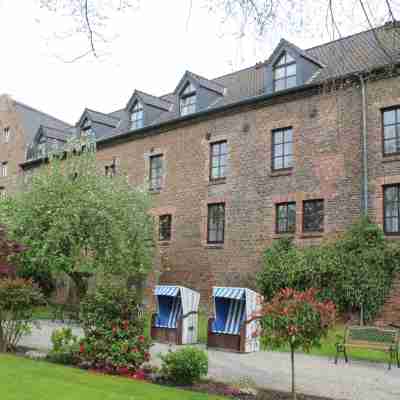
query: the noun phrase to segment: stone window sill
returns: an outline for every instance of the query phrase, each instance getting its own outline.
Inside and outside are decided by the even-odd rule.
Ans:
[[[323,232],[307,232],[305,233],[301,233],[300,238],[304,239],[311,238],[321,238],[325,235],[324,234]]]
[[[269,174],[270,177],[278,177],[291,176],[293,174],[293,170],[284,170],[280,171],[271,171]]]
[[[226,183],[226,178],[220,178],[218,179],[210,180],[209,183],[210,187],[211,186],[217,185],[224,184]]]
[[[295,236],[295,234],[293,233],[274,233],[272,236],[272,238],[278,240],[278,239],[289,238],[293,239]]]
[[[161,193],[161,189],[149,189],[149,193],[152,194],[159,194]]]
[[[204,247],[207,249],[222,249],[224,248],[224,244],[206,244]]]
[[[389,155],[383,156],[382,161],[383,163],[398,162],[400,161],[400,155],[398,154],[396,155]]]

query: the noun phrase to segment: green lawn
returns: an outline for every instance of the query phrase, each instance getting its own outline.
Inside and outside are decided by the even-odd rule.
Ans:
[[[327,337],[321,341],[321,348],[313,348],[309,354],[314,355],[329,357],[334,357],[336,353],[336,344],[338,340],[338,336],[343,337],[345,328],[344,325],[338,324],[332,329],[330,331]],[[389,355],[382,351],[377,351],[366,349],[359,349],[355,348],[353,349],[348,349],[347,352],[350,359],[377,362],[383,362],[387,363],[389,360]],[[343,354],[340,354],[339,363],[344,363]],[[283,348],[279,351],[288,351],[288,348]]]
[[[60,366],[40,361],[34,361],[9,355],[0,355],[0,400],[115,400],[171,400],[175,399],[184,400],[190,400],[223,399],[219,397],[215,397],[203,394],[163,387],[143,382],[130,380],[125,378],[99,375],[77,369]]]

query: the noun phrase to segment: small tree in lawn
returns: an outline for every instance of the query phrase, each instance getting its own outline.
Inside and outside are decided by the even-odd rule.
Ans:
[[[65,273],[74,282],[79,299],[86,294],[88,277],[97,273],[121,276],[138,281],[146,276],[152,265],[153,245],[153,220],[149,213],[150,203],[148,193],[129,184],[126,175],[119,174],[111,178],[104,175],[104,170],[97,167],[95,152],[81,152],[76,155],[72,151],[61,157],[53,157],[33,175],[30,184],[10,198],[0,203],[0,218],[6,225],[11,238],[27,246],[27,251],[15,257],[18,271],[23,276],[37,277],[50,273],[54,275]]]
[[[292,395],[296,400],[295,381],[294,352],[300,348],[307,352],[314,346],[319,346],[321,338],[327,335],[329,327],[334,323],[336,311],[334,303],[330,301],[320,302],[316,297],[316,289],[310,289],[303,292],[294,290],[290,288],[286,288],[281,290],[272,300],[264,306],[261,320],[264,340],[273,347],[289,346],[291,357]]]

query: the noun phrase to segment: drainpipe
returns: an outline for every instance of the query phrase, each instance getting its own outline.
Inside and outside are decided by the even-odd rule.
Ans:
[[[363,160],[362,175],[362,213],[364,216],[368,216],[368,160],[367,137],[367,108],[366,87],[366,83],[363,76],[359,75],[361,85],[362,107],[362,156]]]

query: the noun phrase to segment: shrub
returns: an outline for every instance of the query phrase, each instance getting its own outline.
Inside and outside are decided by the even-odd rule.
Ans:
[[[48,355],[48,359],[53,362],[69,365],[72,364],[79,350],[79,345],[77,336],[73,335],[71,328],[61,328],[61,329],[53,331],[51,338],[52,344],[53,345],[52,349]]]
[[[174,383],[182,385],[190,385],[199,380],[208,373],[208,356],[204,351],[193,347],[187,347],[180,350],[166,354],[161,356],[162,363],[161,372],[162,376],[167,380]]]
[[[330,301],[321,302],[316,299],[316,289],[310,289],[304,292],[301,292],[288,288],[282,290],[273,298],[271,302],[266,304],[263,310],[261,323],[263,330],[263,336],[266,342],[273,347],[279,347],[285,345],[289,346],[291,355],[292,389],[293,398],[296,399],[295,388],[294,352],[300,348],[308,352],[314,346],[318,346],[322,337],[326,336],[329,328],[335,322],[335,305]]]
[[[150,357],[149,349],[150,345],[149,339],[144,336],[144,318],[140,316],[136,294],[134,290],[130,290],[115,284],[102,284],[93,295],[88,295],[81,305],[81,312],[80,316],[86,337],[80,341],[78,360],[81,366],[87,368],[94,368],[104,372],[127,375],[133,373],[139,369],[143,363],[149,361]]]
[[[366,219],[362,219],[353,225],[340,237],[336,241],[324,243],[318,246],[301,248],[296,247],[290,238],[275,241],[271,247],[267,249],[264,255],[264,267],[257,277],[257,282],[259,289],[266,299],[272,299],[276,293],[283,288],[289,287],[299,290],[306,290],[312,287],[319,289],[319,299],[330,299],[338,306],[341,311],[352,309],[362,310],[362,319],[368,320],[373,318],[382,306],[391,286],[394,271],[400,260],[400,249],[398,245],[386,242],[381,228]]]
[[[38,288],[34,286],[31,280],[25,280],[20,278],[16,279],[11,279],[0,279],[0,352],[13,351],[16,347],[23,335],[29,333],[32,316],[35,307],[43,304],[44,300],[41,292]]]

